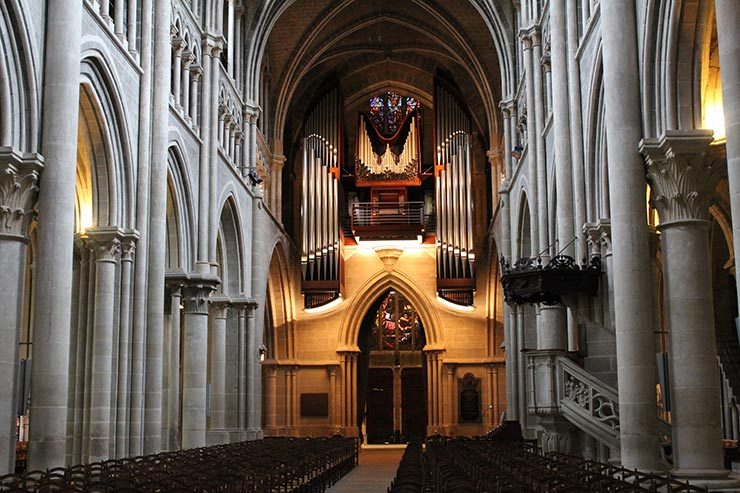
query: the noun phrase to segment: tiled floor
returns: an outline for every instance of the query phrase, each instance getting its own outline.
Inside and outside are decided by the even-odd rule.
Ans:
[[[386,493],[387,489],[394,477],[399,463],[404,451],[402,448],[373,448],[360,450],[359,465],[351,472],[327,491],[331,493]]]

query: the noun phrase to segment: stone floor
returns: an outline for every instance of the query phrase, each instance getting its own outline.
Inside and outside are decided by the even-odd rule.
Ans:
[[[404,451],[402,447],[395,446],[391,448],[380,446],[360,449],[359,465],[351,472],[327,491],[329,493],[386,493],[387,489],[394,477],[399,463]]]

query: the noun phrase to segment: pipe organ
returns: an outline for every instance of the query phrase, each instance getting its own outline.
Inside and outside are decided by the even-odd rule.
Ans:
[[[392,182],[409,186],[420,186],[420,164],[421,160],[420,122],[418,113],[412,112],[400,128],[392,137],[386,137],[380,133],[366,115],[360,113],[356,143],[355,164],[356,182],[357,186],[375,186],[379,181]]]
[[[460,102],[456,94],[443,85],[437,82],[435,87],[435,170],[436,234],[437,258],[437,290],[440,297],[454,303],[464,305],[472,305],[475,288],[475,259],[473,229],[472,165],[471,158],[472,123],[469,115]]]
[[[333,89],[319,101],[307,117],[305,122],[302,142],[301,247],[301,263],[303,276],[302,287],[305,308],[314,308],[330,302],[338,298],[340,293],[342,264],[340,248],[341,238],[339,191],[341,144],[341,97],[338,89]]]

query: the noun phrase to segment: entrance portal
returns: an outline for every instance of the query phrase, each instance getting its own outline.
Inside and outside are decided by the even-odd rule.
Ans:
[[[360,425],[364,425],[364,434],[369,444],[401,443],[424,438],[427,423],[425,362],[422,353],[425,342],[423,326],[417,312],[405,296],[394,290],[389,290],[374,303],[363,321],[360,338],[361,353],[358,380],[358,404]]]

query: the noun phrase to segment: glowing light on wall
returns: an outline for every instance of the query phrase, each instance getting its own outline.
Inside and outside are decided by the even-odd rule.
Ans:
[[[87,196],[87,194],[80,194],[78,189],[76,209],[77,209],[76,226],[76,232],[84,232],[92,227],[93,225],[92,197]]]
[[[714,131],[714,140],[722,140],[726,138],[724,113],[723,108],[722,95],[721,91],[714,90],[714,97],[705,103],[704,123],[704,127]]]

